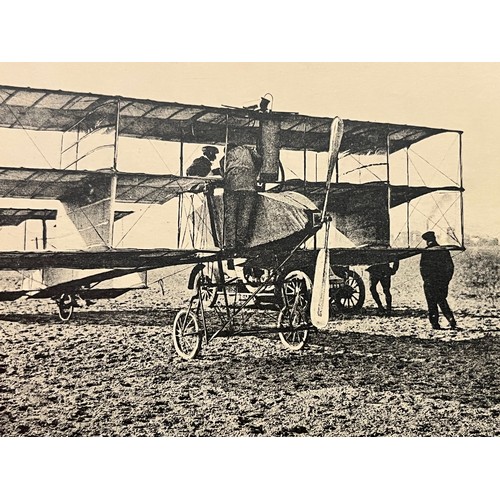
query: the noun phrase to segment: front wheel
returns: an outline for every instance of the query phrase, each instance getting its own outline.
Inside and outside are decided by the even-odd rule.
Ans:
[[[182,358],[188,360],[195,358],[199,354],[201,347],[202,337],[196,316],[192,311],[182,310],[177,313],[174,322],[172,336],[175,349],[178,355]]]
[[[306,310],[309,306],[312,287],[312,282],[307,273],[301,270],[292,270],[282,279],[278,280],[277,289],[280,295],[281,303],[285,306],[292,307],[296,304]]]
[[[307,314],[303,307],[297,305],[295,308],[283,307],[280,312],[278,318],[279,337],[283,345],[290,350],[295,351],[302,349],[305,345],[308,337],[310,326],[309,326]]]

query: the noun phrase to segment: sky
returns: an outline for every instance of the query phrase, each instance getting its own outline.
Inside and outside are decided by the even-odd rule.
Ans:
[[[192,63],[0,63],[0,84],[120,95],[193,104],[242,106],[254,103],[267,92],[273,94],[273,109],[317,116],[340,116],[344,118],[418,125],[463,130],[465,233],[500,236],[500,225],[497,219],[500,202],[497,194],[500,187],[500,153],[496,142],[500,136],[500,101],[497,97],[497,90],[500,86],[500,63],[220,63]]]

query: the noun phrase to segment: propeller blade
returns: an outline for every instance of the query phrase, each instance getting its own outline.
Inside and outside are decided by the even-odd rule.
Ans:
[[[326,214],[329,194],[333,173],[337,165],[338,157],[344,128],[343,122],[339,117],[335,117],[332,121],[329,147],[328,170],[326,182],[326,189],[325,198],[321,221],[326,224],[324,247],[320,249],[317,258],[311,300],[310,316],[312,324],[319,329],[325,328],[328,325],[330,304],[329,303],[330,282],[329,278],[330,268],[329,260],[330,256],[328,246],[329,223],[326,218]]]
[[[328,164],[328,171],[326,181],[326,191],[324,204],[322,214],[322,219],[324,222],[325,219],[329,194],[333,173],[336,167],[344,128],[343,121],[339,117],[335,117],[332,121],[330,138]]]
[[[330,284],[329,275],[330,271],[329,258],[329,249],[324,247],[320,249],[317,257],[312,291],[310,315],[312,324],[318,329],[322,329],[327,326],[329,319],[329,292]]]

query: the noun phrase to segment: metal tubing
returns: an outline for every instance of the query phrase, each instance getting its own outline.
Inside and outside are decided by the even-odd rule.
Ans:
[[[78,125],[77,130],[77,138],[76,145],[75,158],[76,156],[75,165],[75,170],[79,169],[78,168],[79,151],[80,133],[80,125]]]
[[[465,247],[464,224],[463,187],[463,173],[462,150],[463,145],[462,142],[462,132],[459,132],[459,164],[460,186],[460,201],[461,223],[461,241],[462,247]]]
[[[304,182],[304,187],[306,186],[307,182],[307,153],[306,132],[306,123],[304,123],[303,138],[304,145],[303,152],[303,162]]]
[[[409,249],[410,245],[410,202],[408,199],[407,206],[407,246]],[[407,185],[409,188],[410,184],[409,163],[409,147],[407,147],[406,150],[406,155]]]
[[[181,192],[178,199],[178,225],[177,244],[179,249],[181,245],[182,231],[181,232],[182,221],[183,196]],[[181,135],[180,147],[179,166],[179,174],[182,178],[183,174],[184,152],[184,143]]]
[[[303,164],[304,182],[304,188],[307,184],[307,150],[308,149],[304,148],[303,153]]]
[[[180,146],[179,166],[179,175],[182,177],[184,174],[184,144],[183,137],[181,137]]]
[[[209,341],[213,340],[216,337],[231,323],[236,315],[243,310],[256,295],[262,290],[266,287],[269,286],[276,276],[278,271],[286,264],[295,253],[305,242],[305,241],[311,237],[311,233],[303,238],[301,242],[292,249],[289,255],[284,259],[280,265],[273,269],[268,278],[268,279],[252,292],[250,295],[239,308],[235,310],[233,314],[231,315],[228,307],[228,318],[224,324],[210,337]],[[225,282],[222,282],[224,293],[226,293]]]
[[[387,166],[386,170],[387,174],[387,205],[388,221],[388,225],[389,247],[391,244],[391,221],[390,217],[391,199],[390,173],[390,132],[388,132],[387,135],[386,154]]]
[[[114,207],[116,198],[117,186],[117,177],[116,173],[111,177],[110,196],[110,205],[109,224],[110,224],[109,228],[109,232],[108,247],[113,249],[114,229]]]
[[[117,107],[116,113],[115,134],[114,148],[113,169],[115,171],[117,171],[118,153],[119,130],[120,122],[120,118],[121,102],[119,98],[116,103]]]
[[[60,155],[59,163],[59,167],[61,170],[62,166],[62,158],[63,154],[64,140],[64,136],[65,132],[64,131],[61,135]]]
[[[206,193],[207,203],[208,208],[210,225],[212,232],[212,236],[215,247],[222,248],[221,242],[219,240],[215,219],[215,212],[213,200],[213,188],[209,187]],[[227,317],[230,318],[230,314],[229,301],[225,284],[225,280],[222,259],[220,253],[218,253],[217,258],[218,269],[219,275],[219,280],[223,288],[224,300]],[[211,340],[215,335],[208,339]]]
[[[46,250],[47,246],[47,223],[46,219],[42,219],[42,249],[45,250]]]

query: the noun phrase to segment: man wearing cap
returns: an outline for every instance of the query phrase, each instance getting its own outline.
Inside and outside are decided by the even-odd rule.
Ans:
[[[454,269],[454,265],[449,251],[444,249],[440,249],[434,231],[427,231],[421,236],[426,242],[428,251],[424,251],[421,256],[420,267],[420,271],[424,284],[424,291],[428,307],[429,319],[433,329],[440,329],[438,305],[453,330],[457,328],[456,321],[447,301],[448,287],[453,275]]]
[[[200,157],[195,159],[192,163],[188,168],[186,174],[189,176],[194,176],[205,177],[209,175],[211,171],[212,167],[212,163],[216,158],[216,157],[219,152],[218,148],[213,146],[204,146],[202,149],[203,155]]]

